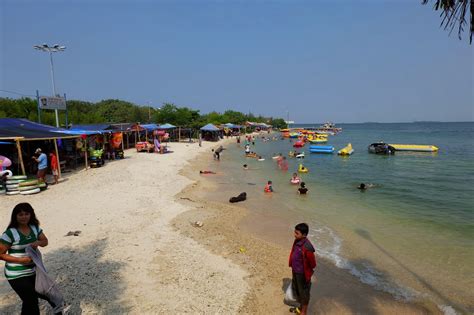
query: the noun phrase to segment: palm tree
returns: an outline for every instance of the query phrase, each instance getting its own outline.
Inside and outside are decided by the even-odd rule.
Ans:
[[[474,31],[474,22],[473,18],[474,6],[474,0],[422,0],[422,4],[426,4],[434,1],[434,10],[442,10],[441,17],[442,18],[441,25],[444,29],[449,30],[450,34],[457,25],[458,31],[458,36],[461,40],[461,35],[465,30],[465,26],[469,24],[466,21],[466,15],[469,19],[469,13],[470,15],[470,26],[469,35],[470,44],[472,44],[472,40]]]

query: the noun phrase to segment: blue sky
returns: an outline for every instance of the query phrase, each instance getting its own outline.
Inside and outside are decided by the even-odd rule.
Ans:
[[[390,1],[377,0],[275,1],[42,1],[20,1],[0,0],[0,89],[32,94],[39,88],[41,94],[51,94],[51,85],[48,54],[33,50],[32,45],[43,43],[67,45],[67,50],[54,56],[57,90],[72,99],[95,101],[110,98],[120,98],[139,104],[159,107],[164,101],[205,111],[233,109],[258,114],[286,117],[288,110],[291,119],[301,123],[319,122],[329,120],[337,122],[407,122],[418,120],[462,121],[473,120],[474,60],[473,48],[465,38],[461,41],[439,28],[439,13],[417,1],[406,0]],[[0,92],[0,96],[16,96]]]

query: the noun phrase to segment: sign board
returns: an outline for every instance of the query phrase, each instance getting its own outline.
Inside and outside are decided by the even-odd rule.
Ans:
[[[39,105],[41,109],[51,109],[66,110],[66,99],[62,97],[55,97],[41,96],[39,99]]]

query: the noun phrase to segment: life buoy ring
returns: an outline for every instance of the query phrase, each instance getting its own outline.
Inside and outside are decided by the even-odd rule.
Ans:
[[[23,195],[28,195],[35,194],[40,192],[40,188],[35,188],[35,189],[24,191],[20,191],[20,194]]]

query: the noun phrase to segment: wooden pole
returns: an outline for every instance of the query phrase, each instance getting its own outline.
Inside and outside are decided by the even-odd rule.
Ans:
[[[146,134],[145,135],[145,141],[148,142],[148,132],[146,128],[145,130]]]
[[[181,140],[181,127],[178,127],[178,142],[182,141]]]
[[[21,167],[22,173],[22,175],[26,175],[24,164],[22,156],[20,141],[18,140],[16,140],[18,154]]]
[[[83,140],[85,140],[84,149],[85,147],[85,166],[87,172],[88,166],[88,159],[87,144],[87,138]]]
[[[129,143],[129,132],[126,132],[127,138],[127,149],[129,149],[130,148]]]
[[[57,162],[58,168],[58,179],[61,178],[61,171],[60,167],[61,169],[59,154],[57,143],[57,140],[55,139],[53,140],[54,142],[55,149]]]
[[[122,135],[121,143],[122,151],[124,151],[124,134],[122,131],[121,135]]]

